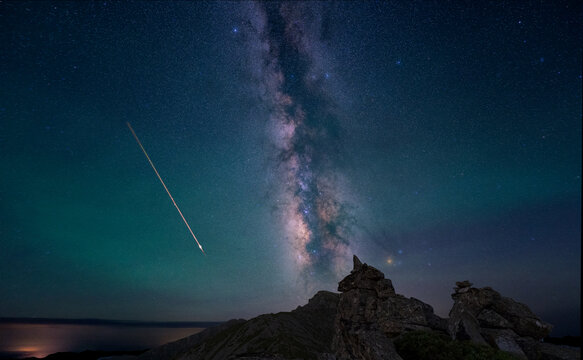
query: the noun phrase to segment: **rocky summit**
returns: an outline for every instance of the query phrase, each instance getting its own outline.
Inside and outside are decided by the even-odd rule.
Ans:
[[[548,358],[563,358],[551,354],[553,346],[548,349],[539,342],[551,332],[552,326],[539,318],[525,305],[510,298],[502,296],[490,287],[479,288],[473,288],[471,282],[467,281],[457,282],[452,295],[454,304],[449,314],[448,331],[454,340],[470,340],[475,343],[494,346],[502,350],[513,354],[520,358],[527,359],[537,359],[546,353]]]
[[[385,279],[384,274],[375,268],[366,264],[362,264],[358,258],[353,256],[354,268],[351,273],[339,283],[338,290],[342,292],[337,310],[332,348],[337,359],[401,359],[395,349],[391,339],[406,331],[418,330],[435,331],[446,331],[447,321],[435,315],[431,306],[413,298],[407,298],[395,292],[391,280]]]
[[[580,349],[543,343],[541,339],[550,333],[552,327],[540,319],[525,305],[503,296],[489,287],[477,289],[468,281],[458,282],[453,294],[454,304],[448,320],[435,315],[431,306],[415,298],[409,298],[396,293],[391,281],[379,270],[362,262],[354,255],[354,269],[339,283],[338,290],[340,294],[322,291],[313,296],[306,305],[289,312],[262,315],[250,320],[233,320],[191,336],[151,350],[139,356],[139,360],[243,359],[305,359],[338,360],[358,359],[371,360],[401,360],[418,359],[408,351],[418,346],[409,346],[407,334],[421,334],[438,337],[443,345],[464,348],[470,346],[498,357],[485,356],[472,358],[563,360],[580,359]],[[396,345],[400,343],[408,344],[400,354]],[[455,358],[469,358],[464,354]],[[438,359],[452,358],[442,356]]]

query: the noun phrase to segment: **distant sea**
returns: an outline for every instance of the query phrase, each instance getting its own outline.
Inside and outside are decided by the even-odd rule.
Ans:
[[[63,319],[54,319],[0,318],[0,359],[13,359],[29,357],[41,358],[56,352],[80,352],[85,350],[124,351],[149,349],[199,332],[208,327],[220,324],[216,322],[148,322],[116,321],[85,319],[81,320]]]

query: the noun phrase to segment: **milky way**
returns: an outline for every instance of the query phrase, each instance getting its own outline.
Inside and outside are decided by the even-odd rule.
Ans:
[[[171,321],[223,321],[292,309],[305,303],[318,290],[336,290],[338,282],[350,271],[352,253],[385,273],[399,292],[433,305],[437,314],[446,317],[451,307],[451,286],[467,278],[478,287],[488,286],[527,305],[544,320],[556,325],[556,336],[580,334],[581,202],[581,9],[570,2],[300,1],[31,2],[0,0],[0,92],[0,294],[0,317],[96,318]],[[208,255],[203,257],[128,131],[126,121],[133,125]]]
[[[349,210],[350,206],[344,196],[347,191],[342,180],[342,173],[338,170],[342,162],[342,130],[335,112],[335,101],[325,86],[330,77],[326,64],[325,45],[322,39],[322,23],[321,10],[317,4],[299,3],[280,4],[249,4],[247,10],[248,20],[243,22],[249,45],[249,63],[261,102],[268,109],[269,117],[266,126],[277,182],[272,199],[276,206],[276,215],[281,221],[287,235],[286,243],[291,249],[289,259],[299,275],[310,281],[333,280],[346,269],[346,262],[350,254],[350,236],[353,220]]]

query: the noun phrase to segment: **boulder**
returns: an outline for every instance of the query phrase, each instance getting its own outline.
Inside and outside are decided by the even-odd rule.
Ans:
[[[492,304],[492,309],[512,323],[512,327],[518,335],[532,337],[537,339],[541,339],[548,335],[552,329],[552,325],[544,322],[539,318],[524,304],[517,302],[510,298],[502,297],[500,299]]]
[[[453,289],[458,290],[460,290],[465,288],[469,288],[474,285],[468,280],[463,280],[465,281],[456,282],[456,288]]]
[[[474,288],[468,280],[456,283],[455,291],[452,295],[454,304],[449,314],[448,327],[448,332],[453,339],[462,340],[467,339],[479,344],[486,344],[525,359],[537,359],[540,355],[537,345],[541,339],[549,334],[552,328],[550,324],[544,322],[539,318],[525,305],[510,298],[504,297],[490,287]]]
[[[510,298],[504,297],[490,287],[479,289],[468,287],[459,287],[459,283],[455,293],[451,295],[454,300],[454,304],[450,313],[450,335],[455,338],[455,324],[459,322],[459,315],[467,312],[473,316],[481,327],[488,328],[511,329],[521,336],[526,336],[538,339],[541,339],[550,333],[552,326],[544,322],[539,318],[524,304],[517,302]]]
[[[477,319],[473,316],[471,312],[465,311],[463,308],[454,306],[450,312],[450,317],[448,321],[448,331],[453,340],[469,340],[475,343],[483,345],[489,345],[487,343],[481,334],[481,330]]]
[[[500,350],[511,353],[519,358],[527,360],[527,356],[519,344],[517,340],[519,338],[515,332],[509,329],[498,330],[498,329],[495,330],[483,329],[482,332],[484,335],[492,345]]]
[[[511,323],[503,317],[491,309],[484,309],[478,314],[477,319],[480,325],[484,327],[491,328],[507,329],[512,327]]]
[[[380,331],[373,326],[365,326],[359,327],[349,323],[340,323],[341,328],[334,340],[332,345],[335,350],[335,359],[342,360],[362,359],[371,360],[403,360],[396,351],[393,342]]]

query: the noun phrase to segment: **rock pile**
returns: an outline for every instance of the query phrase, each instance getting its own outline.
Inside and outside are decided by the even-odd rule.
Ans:
[[[479,344],[489,345],[514,354],[522,358],[531,358],[533,345],[549,334],[552,328],[550,324],[544,322],[533,313],[527,306],[512,299],[502,296],[490,287],[479,288],[473,288],[469,281],[457,282],[452,295],[454,304],[449,314],[448,331],[452,338],[458,340],[470,340]]]
[[[355,255],[353,259],[354,267],[350,274],[339,283],[338,289],[341,293],[336,316],[335,327],[335,334],[332,345],[337,359],[401,359],[395,350],[391,339],[405,331],[416,330],[430,330],[446,331],[447,321],[434,314],[431,306],[413,298],[407,298],[395,292],[391,280],[385,279],[384,274],[375,268],[363,263]]]

